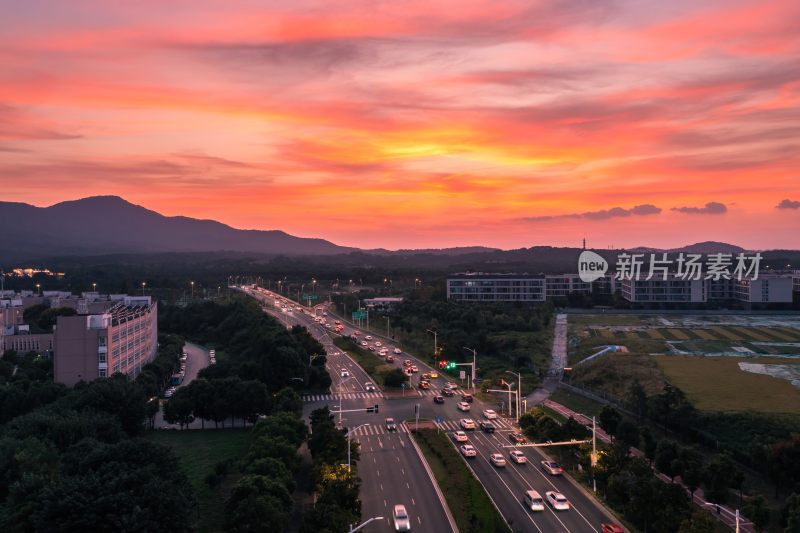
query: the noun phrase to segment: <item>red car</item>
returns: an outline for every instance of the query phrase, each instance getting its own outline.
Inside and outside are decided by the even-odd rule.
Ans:
[[[624,533],[623,528],[617,524],[605,523],[601,525],[601,533]]]
[[[521,433],[520,433],[513,432],[509,434],[509,439],[513,442],[519,444],[526,444],[527,442],[527,438]]]

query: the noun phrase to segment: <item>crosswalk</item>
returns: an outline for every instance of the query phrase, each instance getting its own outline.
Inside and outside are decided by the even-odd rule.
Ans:
[[[303,396],[303,402],[320,402],[344,399],[350,400],[357,399],[379,399],[384,398],[383,392],[355,392],[353,393],[338,393],[330,394],[308,395]]]
[[[443,430],[452,431],[456,431],[462,429],[460,425],[460,420],[446,420],[448,421],[443,421],[439,424]],[[509,422],[499,418],[491,420],[491,421],[495,427],[499,430],[515,430],[514,426]],[[478,420],[473,418],[477,425]]]
[[[383,425],[368,425],[357,428],[352,432],[352,436],[358,437],[375,436],[396,433],[408,433],[409,431],[406,425],[401,423],[397,425],[397,431],[390,431]]]

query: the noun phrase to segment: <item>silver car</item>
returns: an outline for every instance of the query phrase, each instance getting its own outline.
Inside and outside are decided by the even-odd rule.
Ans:
[[[395,530],[398,531],[410,531],[411,527],[411,522],[404,505],[400,504],[394,506],[393,514]]]

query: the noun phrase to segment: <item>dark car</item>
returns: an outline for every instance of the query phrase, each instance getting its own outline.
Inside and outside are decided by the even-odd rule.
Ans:
[[[448,389],[442,389],[442,395],[445,396],[451,397],[455,395],[454,394],[452,390]]]
[[[438,395],[434,397],[433,402],[439,404],[443,404],[444,402],[445,401],[443,396]]]
[[[523,444],[527,443],[527,438],[521,433],[513,432],[509,434],[509,439],[513,442],[519,444]]]
[[[487,420],[481,420],[479,423],[481,430],[485,432],[486,433],[494,433],[495,431],[495,427],[493,423]]]
[[[469,403],[473,403],[474,399],[472,395],[468,394],[464,394],[463,396],[462,394],[462,401],[468,402]]]
[[[611,523],[605,523],[601,525],[601,533],[624,533],[624,529],[620,525]]]

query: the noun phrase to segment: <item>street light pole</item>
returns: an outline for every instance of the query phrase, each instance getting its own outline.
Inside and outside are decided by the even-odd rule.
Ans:
[[[476,350],[471,348],[463,347],[466,350],[471,351],[473,355],[473,359],[471,377],[471,384],[472,394],[476,393],[475,392],[476,365]]]
[[[359,530],[366,526],[368,524],[376,520],[383,520],[384,517],[380,516],[376,517],[373,517],[369,519],[363,523],[354,528],[351,524],[350,526],[349,533],[354,533]]]
[[[434,336],[434,363],[436,363],[436,360],[438,355],[437,350],[438,350],[438,346],[437,339],[438,331],[436,330],[427,329],[426,331],[433,334]]]
[[[350,437],[353,432],[362,427],[369,425],[370,424],[363,424],[351,429],[347,432],[348,452],[348,460],[347,464],[349,473],[351,470],[351,442]]]
[[[509,373],[518,377],[518,383],[516,407],[516,419],[519,423],[520,413],[520,406],[521,384],[521,373],[517,373],[510,371],[506,371],[506,373]]]

